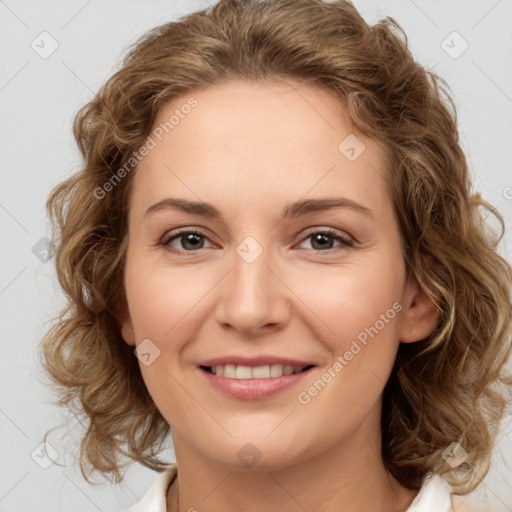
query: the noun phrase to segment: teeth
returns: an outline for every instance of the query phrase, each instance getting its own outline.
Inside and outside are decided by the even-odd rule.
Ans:
[[[252,371],[251,367],[238,365],[235,370],[235,378],[238,379],[248,379],[253,378]]]
[[[275,364],[270,366],[270,377],[279,377],[283,375],[284,373],[284,369],[282,365]]]
[[[294,373],[294,369],[292,366],[286,365],[283,368],[283,372],[285,375],[289,375]],[[301,368],[297,368],[296,371],[297,369],[296,373],[301,373],[299,372],[303,369]]]
[[[235,365],[226,365],[224,368],[223,375],[224,377],[231,378],[235,378],[235,372],[236,368]]]
[[[273,364],[275,365],[266,365],[255,367],[227,364],[229,365],[217,365],[211,368],[212,373],[220,376],[242,380],[254,378],[269,378],[280,377],[284,375],[289,375],[299,373],[303,370],[303,367],[293,367],[289,365]]]
[[[265,365],[265,366],[254,367],[252,370],[252,377],[255,378],[269,378],[271,375],[270,371],[270,367],[269,365]]]

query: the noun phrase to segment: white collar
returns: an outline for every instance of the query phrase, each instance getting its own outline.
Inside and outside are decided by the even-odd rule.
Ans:
[[[439,512],[453,512],[453,507],[451,497],[451,489],[448,483],[438,475],[432,474],[425,478],[417,495],[409,507],[405,512],[430,512],[434,511]]]
[[[156,479],[141,500],[130,508],[127,512],[166,512],[167,509],[166,504],[167,491],[170,484],[174,479],[177,471],[176,464],[174,463],[168,466],[163,472],[159,473]]]
[[[450,496],[451,490],[447,482],[437,475],[430,475],[425,478],[421,487],[417,495],[406,512],[453,512],[452,502]],[[140,501],[130,508],[127,512],[166,512],[166,495],[169,486],[176,476],[177,471],[176,464],[172,463],[164,471],[158,474],[157,478]]]

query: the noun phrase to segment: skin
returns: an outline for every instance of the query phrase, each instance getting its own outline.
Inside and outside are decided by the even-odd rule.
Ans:
[[[387,185],[384,149],[375,141],[358,134],[366,149],[352,162],[337,147],[354,130],[341,102],[330,92],[297,81],[273,81],[264,83],[222,82],[177,98],[161,109],[154,127],[167,120],[192,94],[199,104],[142,160],[135,174],[130,206],[125,283],[128,304],[122,319],[122,337],[132,347],[149,338],[161,351],[150,365],[140,364],[142,375],[155,403],[172,428],[179,475],[167,493],[167,510],[184,512],[193,507],[200,512],[279,510],[283,512],[312,511],[405,511],[418,492],[401,486],[386,470],[382,460],[380,420],[383,389],[391,371],[399,344],[422,340],[436,328],[437,310],[414,278],[406,279],[400,235]],[[233,354],[286,356],[315,363],[315,368],[297,385],[265,400],[243,400],[225,396],[210,385],[197,367],[205,359]],[[309,389],[351,345],[359,333],[372,325],[397,302],[402,308],[307,405],[298,402],[298,393]],[[343,196],[370,209],[370,215],[351,208],[326,209],[291,218],[281,218],[282,209],[295,200]],[[169,197],[212,203],[222,214],[222,221],[170,208],[144,215],[150,206]],[[235,249],[248,235],[254,238],[264,251],[250,264]],[[236,455],[250,441],[262,456],[250,469]],[[203,234],[191,249],[184,237],[168,240],[179,228],[196,228]],[[317,245],[312,234],[334,228],[334,236]],[[354,241],[352,246],[341,245],[336,236]]]

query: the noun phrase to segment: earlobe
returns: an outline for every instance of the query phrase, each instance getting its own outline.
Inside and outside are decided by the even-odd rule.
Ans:
[[[429,336],[433,332],[437,325],[439,318],[439,311],[429,296],[419,284],[415,277],[410,277],[404,298],[402,319],[400,329],[400,341],[404,343],[410,343],[422,340]]]
[[[130,320],[129,319],[127,323],[123,322],[121,325],[121,334],[123,339],[128,345],[135,346],[135,338],[134,334],[133,327]],[[126,324],[128,323],[129,325]]]
[[[128,345],[135,346],[135,336],[133,328],[133,325],[129,311],[127,306],[125,302],[121,310],[120,317],[119,324],[120,322],[121,335],[123,339]]]

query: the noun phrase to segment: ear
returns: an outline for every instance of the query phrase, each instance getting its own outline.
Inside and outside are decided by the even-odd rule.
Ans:
[[[437,325],[439,316],[439,312],[427,293],[422,289],[415,277],[411,275],[408,280],[405,288],[403,302],[403,311],[400,329],[400,341],[404,343],[411,343],[417,341],[423,340],[433,332]]]
[[[135,346],[135,336],[134,332],[133,325],[129,311],[126,301],[123,301],[120,310],[119,320],[121,332],[121,335],[124,341],[129,345]]]

